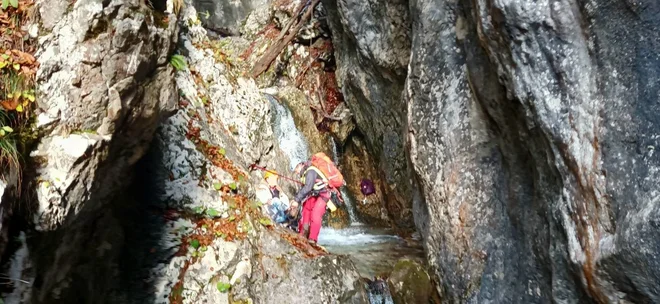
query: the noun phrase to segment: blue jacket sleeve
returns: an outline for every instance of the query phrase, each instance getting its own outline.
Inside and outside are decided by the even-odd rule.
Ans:
[[[305,185],[300,189],[296,195],[295,194],[294,200],[299,203],[302,203],[302,200],[306,198],[313,190],[313,187],[316,181],[317,177],[317,173],[313,170],[308,170],[305,176]]]

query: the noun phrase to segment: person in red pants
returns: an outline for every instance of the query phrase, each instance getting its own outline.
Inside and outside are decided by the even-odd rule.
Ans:
[[[326,203],[330,200],[331,194],[326,183],[321,176],[322,173],[309,162],[299,163],[294,170],[295,174],[301,176],[301,181],[304,185],[295,196],[293,200],[299,204],[302,202],[302,218],[299,224],[299,233],[307,238],[310,243],[314,244],[317,242],[322,223],[322,220],[326,210]]]

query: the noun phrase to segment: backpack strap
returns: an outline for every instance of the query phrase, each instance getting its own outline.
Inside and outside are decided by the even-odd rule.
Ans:
[[[320,190],[327,187],[328,183],[328,181],[324,174],[317,168],[313,166],[309,166],[303,173],[301,179],[301,181],[304,185],[305,181],[305,178],[308,172],[311,170],[315,171],[319,176],[322,179],[314,184],[313,190]]]

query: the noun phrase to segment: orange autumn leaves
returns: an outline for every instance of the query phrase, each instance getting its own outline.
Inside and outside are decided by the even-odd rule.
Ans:
[[[23,112],[31,102],[35,102],[35,94],[33,89],[29,88],[36,71],[37,66],[36,59],[30,54],[17,50],[8,50],[0,55],[0,76],[3,81],[0,85],[1,96],[0,105],[6,110],[15,110],[18,112]]]
[[[7,6],[3,5],[0,11],[0,106],[6,111],[12,111],[23,112],[27,108],[29,104],[35,101],[34,80],[38,66],[37,60],[32,54],[35,48],[27,43],[28,37],[24,25],[34,3],[34,0],[22,0],[16,1]]]

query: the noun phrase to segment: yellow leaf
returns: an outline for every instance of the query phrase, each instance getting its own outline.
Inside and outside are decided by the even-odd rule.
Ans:
[[[18,63],[14,64],[13,63],[13,68],[18,71],[19,69],[20,71],[20,64],[16,64]]]
[[[17,105],[15,110],[18,112],[23,112],[23,110],[24,110],[22,105],[20,104],[18,105]]]

